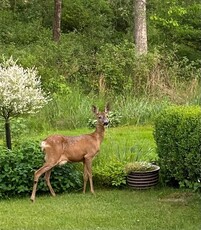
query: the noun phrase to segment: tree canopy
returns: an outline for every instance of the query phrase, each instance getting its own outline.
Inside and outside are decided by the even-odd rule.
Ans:
[[[21,1],[2,0],[0,7],[0,49],[4,56],[8,58],[12,55],[15,59],[18,59],[22,66],[31,68],[32,66],[36,66],[40,74],[43,87],[52,92],[56,92],[60,91],[64,92],[68,91],[68,85],[76,83],[87,92],[94,91],[99,93],[102,89],[120,91],[126,89],[141,93],[149,87],[142,86],[156,69],[160,69],[168,63],[168,68],[174,66],[174,60],[181,62],[196,68],[200,66],[201,52],[200,44],[201,32],[201,26],[200,21],[201,13],[201,5],[199,0],[171,0],[173,1],[147,0],[146,8],[147,22],[148,54],[147,59],[136,61],[135,53],[135,46],[133,33],[134,29],[134,4],[133,0],[91,0],[87,1],[83,0],[62,0],[61,25],[61,34],[59,42],[55,43],[52,38],[52,34],[54,15],[54,0],[43,1],[37,0],[28,1],[20,0]],[[160,71],[161,75],[166,71]],[[132,49],[134,53],[130,56]],[[171,74],[177,77],[176,74]]]

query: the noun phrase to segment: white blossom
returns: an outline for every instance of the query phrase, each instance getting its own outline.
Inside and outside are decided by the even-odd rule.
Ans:
[[[38,76],[38,71],[34,68],[24,68],[20,65],[17,65],[16,61],[13,61],[12,57],[0,64],[0,116],[3,116],[5,118],[16,116],[27,113],[35,113],[46,104],[48,103],[49,99],[47,95],[43,91],[41,87],[40,76]]]

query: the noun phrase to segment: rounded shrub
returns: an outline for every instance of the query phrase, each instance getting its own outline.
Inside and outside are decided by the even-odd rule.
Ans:
[[[108,159],[108,161],[106,164],[104,163],[99,164],[94,167],[93,174],[95,182],[101,186],[112,187],[121,187],[125,185],[126,183],[126,173],[124,172],[125,162],[117,160],[118,159],[112,158],[114,159]]]
[[[41,151],[38,141],[28,141],[21,144],[11,151],[1,146],[0,149],[0,197],[9,197],[19,195],[30,195],[32,190],[33,184],[34,172],[42,166],[44,162],[44,155]],[[51,179],[51,183],[56,193],[59,193],[73,190],[81,188],[82,184],[82,175],[81,171],[76,169],[76,164],[68,164],[56,167],[52,170]],[[42,175],[39,180],[38,186],[37,193],[41,193],[49,190]]]
[[[201,187],[200,183],[201,177],[201,111],[200,107],[188,106],[171,106],[161,112],[161,113],[157,118],[155,122],[154,138],[155,138],[159,160],[159,164],[161,168],[161,179],[165,184],[174,185],[196,189]]]

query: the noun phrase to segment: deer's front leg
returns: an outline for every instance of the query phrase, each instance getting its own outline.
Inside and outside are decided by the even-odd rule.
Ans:
[[[89,179],[90,185],[90,189],[92,194],[94,194],[93,182],[92,177],[92,160],[90,157],[89,159],[85,159],[86,171]]]
[[[84,160],[83,165],[84,165],[83,178],[84,183],[83,188],[83,193],[87,192],[86,191],[86,187],[88,179],[88,173],[86,163]]]

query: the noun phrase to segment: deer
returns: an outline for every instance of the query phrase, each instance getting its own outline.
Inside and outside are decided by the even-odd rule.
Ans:
[[[94,113],[97,120],[95,131],[89,134],[83,134],[79,136],[72,136],[56,135],[51,135],[45,139],[41,143],[41,148],[45,156],[45,162],[42,167],[35,171],[34,176],[34,183],[32,193],[30,198],[34,203],[35,199],[38,181],[41,175],[45,173],[45,180],[48,187],[52,196],[56,196],[56,195],[51,185],[50,180],[51,171],[54,167],[58,165],[62,165],[68,162],[83,162],[83,193],[87,192],[86,191],[86,186],[89,179],[90,189],[91,193],[94,194],[94,190],[92,176],[92,162],[94,158],[98,153],[100,149],[100,146],[104,138],[105,128],[109,123],[108,112],[109,114],[109,104],[107,103],[105,107],[104,112],[99,112],[99,110],[96,106],[92,105],[92,112]]]

